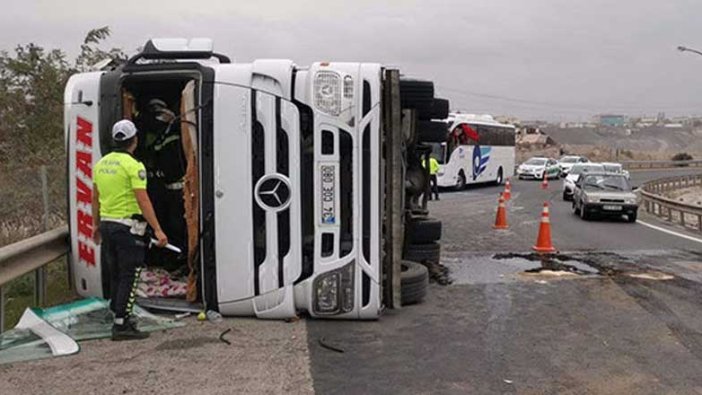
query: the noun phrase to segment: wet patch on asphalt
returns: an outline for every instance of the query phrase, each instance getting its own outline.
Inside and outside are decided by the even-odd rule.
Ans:
[[[449,268],[455,284],[480,284],[513,282],[529,278],[536,279],[541,284],[544,277],[564,279],[608,277],[624,276],[634,279],[649,281],[665,281],[674,279],[674,276],[642,262],[646,262],[648,258],[656,258],[657,254],[624,254],[609,252],[582,251],[584,252],[546,254],[532,253],[501,253],[486,255],[447,253],[442,261]]]

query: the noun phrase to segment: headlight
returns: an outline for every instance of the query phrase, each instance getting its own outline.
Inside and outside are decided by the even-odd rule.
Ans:
[[[327,315],[345,313],[352,311],[354,307],[354,273],[355,261],[353,261],[343,267],[321,275],[314,280],[314,300],[313,307],[315,312],[322,315]]]
[[[638,201],[634,198],[630,198],[632,199],[626,199],[625,202],[627,204],[636,204],[637,202]]]
[[[587,194],[583,194],[582,197],[584,203],[589,203],[591,200],[588,196]]]
[[[321,111],[333,116],[337,116],[340,114],[341,106],[341,79],[338,73],[330,71],[320,71],[316,73],[314,81],[314,99],[315,107]],[[352,89],[352,80],[349,87]],[[351,90],[351,96],[353,93]]]

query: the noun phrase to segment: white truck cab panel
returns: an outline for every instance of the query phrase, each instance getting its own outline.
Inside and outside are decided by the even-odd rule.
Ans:
[[[92,206],[93,193],[92,168],[101,156],[99,140],[99,119],[98,112],[100,100],[100,83],[101,71],[74,75],[68,81],[64,94],[66,143],[68,151],[68,179],[69,223],[71,231],[71,252],[70,257],[71,273],[78,294],[85,297],[92,296],[103,297],[102,280],[102,272],[100,258],[100,247],[93,242],[93,229]]]

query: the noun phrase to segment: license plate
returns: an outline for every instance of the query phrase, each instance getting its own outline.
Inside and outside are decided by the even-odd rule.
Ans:
[[[320,198],[321,204],[321,224],[326,225],[336,225],[335,196],[335,190],[336,168],[334,165],[322,165],[320,168],[321,190],[321,194]]]
[[[604,210],[611,211],[621,211],[622,209],[622,207],[621,206],[611,205],[604,205],[603,208]]]

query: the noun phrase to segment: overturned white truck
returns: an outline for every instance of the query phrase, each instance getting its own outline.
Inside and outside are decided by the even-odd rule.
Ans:
[[[426,220],[426,206],[417,205],[416,196],[426,190],[426,172],[417,164],[429,148],[417,143],[413,125],[418,113],[424,118],[445,119],[449,102],[433,98],[433,84],[423,81],[406,81],[402,97],[400,72],[377,64],[319,62],[304,69],[287,60],[260,60],[245,64],[231,63],[228,57],[213,52],[210,40],[159,39],[147,42],[141,53],[118,65],[72,76],[65,90],[65,125],[68,162],[71,251],[70,268],[76,291],[83,296],[103,296],[108,293],[107,268],[101,264],[99,246],[92,242],[92,165],[112,148],[109,130],[114,122],[126,118],[138,124],[140,144],[136,156],[147,164],[149,195],[161,193],[150,186],[162,184],[162,193],[178,195],[178,199],[151,196],[160,222],[174,220],[180,238],[170,237],[183,251],[181,255],[164,253],[147,266],[167,265],[187,279],[185,295],[141,298],[140,304],[167,310],[219,310],[222,314],[282,319],[305,313],[317,318],[376,319],[385,307],[397,307],[402,303],[401,284],[406,288],[405,302],[413,302],[425,294],[426,273],[401,263],[406,227],[414,234],[422,234],[422,223],[428,223],[429,237],[423,234],[421,243],[435,243],[441,232],[435,221]],[[149,107],[157,103],[176,116],[166,119]],[[160,183],[159,178],[170,172],[179,180]],[[162,149],[169,142],[176,142],[176,150]],[[154,116],[165,123],[152,123]],[[161,210],[175,204],[176,210]]]

